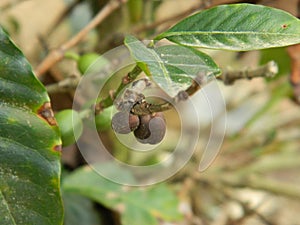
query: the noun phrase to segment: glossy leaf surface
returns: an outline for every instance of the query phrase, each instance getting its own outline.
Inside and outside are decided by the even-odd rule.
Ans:
[[[43,86],[35,77],[29,64],[22,53],[12,42],[0,27],[0,125],[1,123],[0,135],[0,224],[38,224],[43,225],[50,224],[62,224],[63,216],[62,204],[60,194],[60,156],[61,142],[58,129],[56,125],[50,105],[48,96]]]
[[[260,5],[246,4],[234,4],[230,5],[221,5],[198,13],[186,18],[167,31],[157,36],[156,41],[165,38],[171,41],[183,45],[197,47],[202,47],[216,49],[222,49],[243,51],[250,50],[285,46],[295,44],[300,42],[300,20],[286,12],[281,10]]]

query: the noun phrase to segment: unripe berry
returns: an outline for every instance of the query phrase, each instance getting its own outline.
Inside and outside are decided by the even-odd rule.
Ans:
[[[87,72],[88,68],[99,59],[100,56],[98,54],[94,53],[89,53],[82,55],[79,59],[77,63],[78,70],[83,74]]]
[[[56,116],[55,117],[59,126],[60,131],[61,133],[62,145],[64,146],[68,146],[74,143],[79,138],[82,133],[83,127],[82,121],[78,113],[79,112],[69,109],[67,110],[63,110],[54,115]]]
[[[113,107],[108,107],[110,108],[105,108],[101,113],[95,116],[95,120],[97,131],[104,131],[108,130],[111,126],[111,115]]]

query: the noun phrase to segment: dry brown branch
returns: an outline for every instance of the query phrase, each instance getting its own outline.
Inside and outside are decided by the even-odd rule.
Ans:
[[[114,11],[127,1],[128,0],[110,0],[104,7],[90,22],[90,23],[69,40],[63,44],[59,47],[51,51],[47,56],[38,66],[35,71],[36,76],[38,77],[40,76],[49,70],[49,69],[63,58],[66,51],[73,47],[83,40],[86,35],[93,29],[98,25],[108,16]]]

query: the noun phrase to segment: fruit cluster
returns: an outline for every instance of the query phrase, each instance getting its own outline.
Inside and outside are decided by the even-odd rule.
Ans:
[[[158,112],[156,113],[139,116],[133,114],[129,112],[124,111],[120,111],[115,114],[112,119],[112,127],[114,131],[120,134],[127,134],[133,132],[135,137],[140,143],[147,144],[152,144],[152,145],[160,143],[163,139],[165,135],[166,129],[166,125],[164,116],[162,112]]]

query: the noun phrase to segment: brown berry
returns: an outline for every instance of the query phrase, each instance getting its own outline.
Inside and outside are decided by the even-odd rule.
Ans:
[[[161,142],[165,135],[166,129],[165,120],[164,116],[162,112],[158,112],[150,116],[151,115],[141,116],[140,119],[140,124],[138,128],[134,131],[134,134],[137,140],[141,143],[146,144],[146,143],[151,144],[156,144],[160,142]]]
[[[150,120],[149,125],[149,129],[151,133],[151,135],[147,138],[147,142],[150,144],[156,144],[160,143],[163,139],[165,135],[166,131],[166,126],[164,117],[162,113],[156,113],[156,115]]]
[[[142,115],[144,116],[140,116],[140,124],[137,129],[134,130],[134,135],[139,142],[144,143],[148,143],[144,141],[144,140],[148,138],[150,135],[151,134],[149,128],[149,122],[151,118],[151,116],[149,115]]]
[[[123,134],[127,134],[136,129],[139,125],[140,124],[139,117],[128,112],[120,111],[115,114],[112,119],[112,128],[116,133]]]

